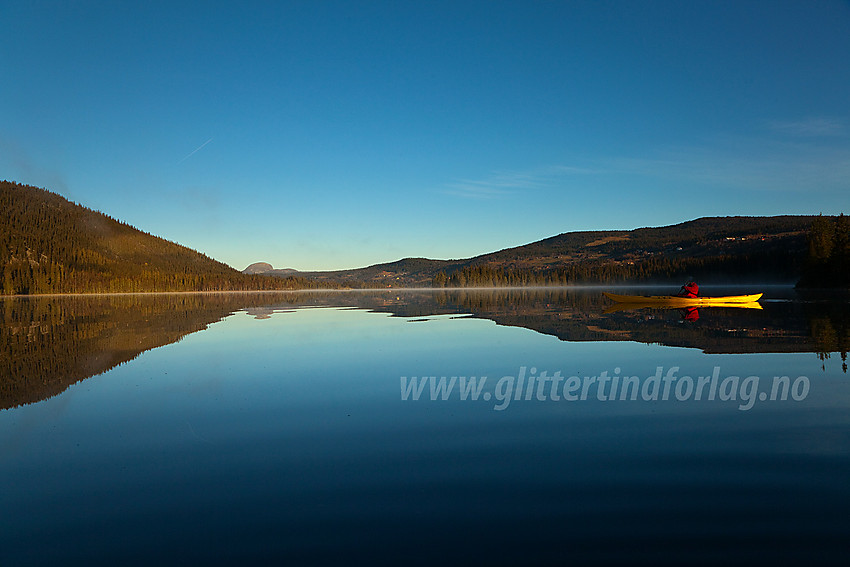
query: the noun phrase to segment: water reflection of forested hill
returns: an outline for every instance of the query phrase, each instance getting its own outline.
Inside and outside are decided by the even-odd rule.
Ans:
[[[246,306],[265,303],[269,300],[261,294],[153,294],[149,295],[114,295],[59,297],[29,297],[3,298],[0,305],[0,410],[46,399],[60,393],[72,384],[131,360],[144,351],[178,341],[187,334],[201,330],[230,313]]]
[[[850,347],[850,302],[793,299],[767,300],[762,303],[763,310],[728,308],[701,308],[699,321],[685,321],[683,311],[676,309],[641,309],[604,313],[610,302],[597,291],[566,289],[493,290],[479,291],[458,290],[397,297],[371,308],[380,311],[388,311],[401,316],[417,316],[432,313],[469,313],[504,325],[524,327],[568,341],[624,340],[700,349],[708,353],[769,353],[786,352],[845,353]]]
[[[65,390],[69,385],[131,360],[147,350],[174,342],[240,309],[261,320],[278,311],[307,306],[357,307],[419,321],[435,315],[460,315],[488,319],[502,325],[523,327],[568,341],[632,341],[695,348],[714,353],[815,352],[824,357],[839,352],[844,360],[850,341],[850,303],[825,301],[765,301],[763,310],[727,309],[700,309],[699,321],[684,321],[678,310],[645,309],[604,314],[609,302],[596,290],[562,289],[489,290],[388,291],[124,295],[38,298],[5,298],[0,304],[0,410],[49,398]]]
[[[700,349],[708,353],[776,353],[787,352],[840,353],[844,359],[850,346],[850,303],[799,298],[792,290],[774,294],[784,298],[763,301],[761,310],[730,308],[700,308],[698,321],[684,321],[685,313],[677,309],[642,309],[603,313],[612,304],[597,290],[574,288],[530,288],[518,289],[360,292],[313,297],[309,302],[292,293],[278,308],[296,304],[346,305],[418,320],[433,315],[470,315],[491,320],[502,325],[523,327],[567,341],[600,341],[623,340]],[[270,305],[267,309],[270,314],[274,308]]]

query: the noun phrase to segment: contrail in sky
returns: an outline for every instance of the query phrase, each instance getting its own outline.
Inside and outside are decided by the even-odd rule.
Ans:
[[[213,138],[210,138],[201,145],[194,150],[183,158],[178,162],[178,166],[180,164],[199,151],[213,140]]]

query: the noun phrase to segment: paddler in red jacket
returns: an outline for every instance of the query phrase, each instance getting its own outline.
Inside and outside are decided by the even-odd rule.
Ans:
[[[693,298],[698,297],[699,286],[693,281],[689,281],[683,285],[678,294],[677,293],[678,297]]]

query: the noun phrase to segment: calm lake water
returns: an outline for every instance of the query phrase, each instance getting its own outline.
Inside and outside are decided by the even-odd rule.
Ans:
[[[293,564],[695,564],[764,563],[847,564],[850,554],[850,383],[844,358],[850,339],[850,303],[799,297],[790,289],[769,288],[761,309],[633,310],[611,312],[599,289],[149,295],[60,298],[4,298],[0,307],[0,565]]]

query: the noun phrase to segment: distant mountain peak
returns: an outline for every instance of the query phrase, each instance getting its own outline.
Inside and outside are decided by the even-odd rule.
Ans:
[[[248,274],[260,274],[268,272],[274,269],[272,265],[268,263],[264,262],[256,262],[246,267],[241,273]]]

